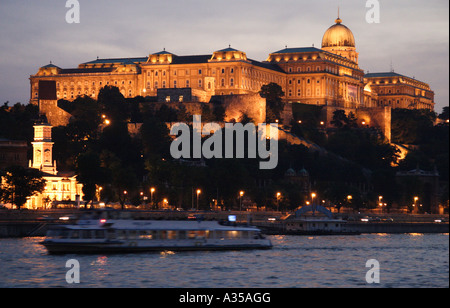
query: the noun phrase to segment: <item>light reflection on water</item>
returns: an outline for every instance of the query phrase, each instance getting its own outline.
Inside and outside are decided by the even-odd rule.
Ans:
[[[44,247],[38,244],[43,238],[9,239],[0,239],[0,287],[144,287],[148,288],[165,287],[196,288],[251,288],[358,287],[449,287],[449,241],[448,234],[374,234],[357,236],[308,236],[270,236],[274,246],[272,250],[209,252],[171,252],[132,254],[100,255],[73,255],[56,256],[48,255]],[[368,259],[377,259],[380,263],[381,284],[377,285],[368,285],[365,280],[367,269],[365,265]],[[81,273],[79,285],[68,285],[65,280],[67,269],[65,265],[68,259],[76,259],[80,262]]]

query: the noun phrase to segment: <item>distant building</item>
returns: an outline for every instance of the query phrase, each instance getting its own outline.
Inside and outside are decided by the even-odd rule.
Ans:
[[[181,99],[179,94],[175,100],[168,92],[163,99],[170,97],[171,102],[186,101],[189,96],[202,97],[206,101],[214,95],[257,94],[263,85],[273,82],[279,84],[285,93],[284,100],[286,102],[350,108],[390,106],[394,108],[423,108],[432,110],[434,106],[434,94],[426,83],[395,73],[373,73],[365,75],[358,63],[359,55],[356,49],[356,41],[351,30],[338,18],[335,22],[324,34],[321,48],[311,47],[287,48],[270,53],[269,57],[263,62],[249,59],[245,52],[230,47],[215,51],[211,54],[199,55],[177,55],[165,50],[142,57],[132,58],[98,59],[80,64],[77,68],[63,69],[51,63],[40,68],[37,74],[30,76],[31,103],[38,104],[40,100],[57,99],[73,100],[80,96],[86,95],[96,98],[101,88],[108,85],[118,87],[125,97],[146,96],[157,96],[158,89],[177,89],[192,88]]]
[[[439,179],[440,177],[439,173],[436,169],[432,171],[426,171],[417,167],[416,169],[405,171],[401,171],[397,172],[396,177],[397,181],[403,188],[404,193],[403,198],[403,204],[409,205],[413,205],[413,213],[423,213],[425,212],[435,214],[443,213],[444,209],[440,207],[439,203],[440,187]]]
[[[42,193],[32,197],[27,201],[26,208],[33,209],[51,208],[53,206],[59,204],[70,204],[78,206],[82,197],[82,184],[78,183],[74,172],[57,172],[56,161],[52,161],[52,153],[53,145],[51,133],[52,126],[48,124],[36,124],[34,128],[33,154],[33,158],[30,162],[30,168],[38,169],[44,173],[43,177],[46,181],[45,189]]]
[[[28,162],[27,155],[28,146],[26,141],[16,141],[5,139],[0,138],[0,170],[12,166],[18,166],[27,167]]]
[[[366,81],[365,91],[370,91],[372,97],[377,96],[376,104],[380,107],[386,107],[410,109],[423,109],[434,110],[434,94],[429,85],[414,78],[409,77],[393,72],[386,73],[370,73],[365,75]]]
[[[359,54],[356,48],[356,40],[351,30],[338,17],[333,25],[327,29],[323,36],[321,48],[311,47],[302,47],[286,48],[270,53],[267,59],[261,62],[247,58],[246,52],[229,47],[203,55],[177,55],[165,50],[142,57],[132,58],[98,59],[80,64],[77,68],[63,69],[51,63],[40,68],[37,74],[30,76],[30,103],[39,105],[40,111],[47,116],[49,123],[55,126],[68,124],[71,115],[57,106],[57,99],[74,100],[80,96],[86,95],[96,99],[101,88],[108,86],[117,86],[125,98],[132,98],[137,96],[156,97],[158,102],[175,106],[192,101],[191,110],[198,110],[196,103],[225,102],[233,102],[226,106],[227,121],[237,121],[245,114],[251,113],[257,115],[254,119],[265,118],[266,114],[259,111],[265,103],[257,99],[262,86],[271,83],[275,83],[281,86],[284,93],[282,99],[286,104],[280,115],[279,123],[289,125],[293,119],[293,105],[298,103],[311,105],[322,106],[322,119],[324,127],[332,127],[333,111],[344,110],[347,115],[353,112],[360,120],[360,125],[379,129],[387,140],[391,141],[391,108],[423,109],[434,110],[434,93],[427,83],[394,72],[365,74],[364,70],[359,67]],[[256,103],[256,107],[249,107],[252,102]],[[217,96],[229,97],[221,100]],[[237,107],[244,105],[245,111]]]

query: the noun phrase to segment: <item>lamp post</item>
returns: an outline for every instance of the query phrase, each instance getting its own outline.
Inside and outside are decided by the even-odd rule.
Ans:
[[[201,194],[201,190],[199,189],[198,188],[196,192],[197,194],[197,212],[199,209],[199,195]]]
[[[155,191],[155,189],[153,186],[150,190],[151,194],[151,206],[153,210],[154,205],[153,200],[153,195]]]
[[[240,191],[239,195],[240,203],[240,211],[242,211],[242,198],[244,194],[244,191]]]
[[[128,192],[125,190],[123,192],[124,198],[122,206],[122,210],[123,210],[125,205]]]
[[[417,211],[416,210],[417,201],[420,200],[418,199],[420,198],[416,196],[414,197],[413,212]]]
[[[279,193],[278,191],[276,195],[277,201],[277,213],[279,210],[279,202],[281,195],[280,191]]]
[[[313,206],[314,204],[314,198],[316,198],[317,194],[315,193],[311,193],[311,202]]]
[[[314,217],[315,214],[315,206],[314,199],[317,195],[317,194],[313,192],[312,194],[311,192],[311,199],[312,211]]]

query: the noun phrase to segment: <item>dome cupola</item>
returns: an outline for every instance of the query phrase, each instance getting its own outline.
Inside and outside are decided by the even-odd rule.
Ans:
[[[336,24],[330,27],[325,33],[323,37],[322,44],[322,48],[331,47],[356,47],[355,40],[354,36],[352,32],[349,28],[342,24],[342,20],[338,17],[339,18],[335,20]]]
[[[322,49],[335,54],[346,58],[357,64],[358,64],[358,54],[356,51],[355,37],[350,29],[342,23],[342,19],[338,16],[339,17],[335,20],[335,24],[328,29],[325,33],[322,40]]]

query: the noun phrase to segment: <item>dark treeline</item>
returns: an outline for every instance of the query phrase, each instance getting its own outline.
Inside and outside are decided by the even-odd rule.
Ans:
[[[291,126],[292,133],[323,148],[324,152],[311,151],[306,146],[289,144],[282,140],[279,143],[279,164],[274,170],[259,170],[259,159],[232,159],[174,160],[170,154],[171,137],[166,122],[191,122],[193,117],[182,108],[172,108],[167,105],[155,109],[155,104],[141,97],[126,100],[116,87],[105,87],[100,92],[97,100],[87,97],[80,97],[72,102],[60,100],[57,105],[72,114],[69,125],[53,128],[54,156],[60,170],[73,170],[77,172],[79,181],[84,184],[85,202],[95,201],[99,192],[101,201],[138,205],[150,202],[151,188],[155,188],[153,199],[156,205],[166,198],[173,207],[188,209],[197,207],[197,189],[201,190],[198,200],[199,209],[209,209],[212,204],[222,205],[224,209],[238,209],[241,203],[239,192],[244,191],[245,205],[251,204],[269,209],[295,209],[311,199],[311,191],[317,192],[318,200],[328,206],[362,208],[376,208],[379,195],[391,206],[400,203],[403,188],[396,183],[395,175],[396,171],[414,169],[419,164],[423,169],[431,170],[436,166],[440,173],[442,181],[448,181],[448,124],[433,125],[437,114],[414,110],[393,110],[392,119],[393,142],[421,145],[396,166],[398,155],[395,147],[385,141],[381,133],[371,128],[359,127],[356,117],[338,111],[334,113],[333,124],[336,128],[325,130],[320,123],[320,107],[297,104],[294,110],[294,120]],[[5,104],[0,110],[0,138],[33,141],[32,125],[39,116],[36,106],[19,104],[9,107]],[[202,122],[223,121],[225,111],[220,105],[206,103],[202,109]],[[287,176],[286,171],[293,170],[297,173],[303,169],[308,171],[307,185],[304,178]],[[128,123],[143,123],[138,134],[130,134]],[[280,105],[276,102],[267,114],[275,118],[279,112]],[[448,183],[447,192],[442,195],[443,201],[448,200]],[[448,112],[448,108],[440,115],[444,120]],[[243,116],[242,122],[248,122],[253,119]],[[270,92],[265,96],[270,100]]]

